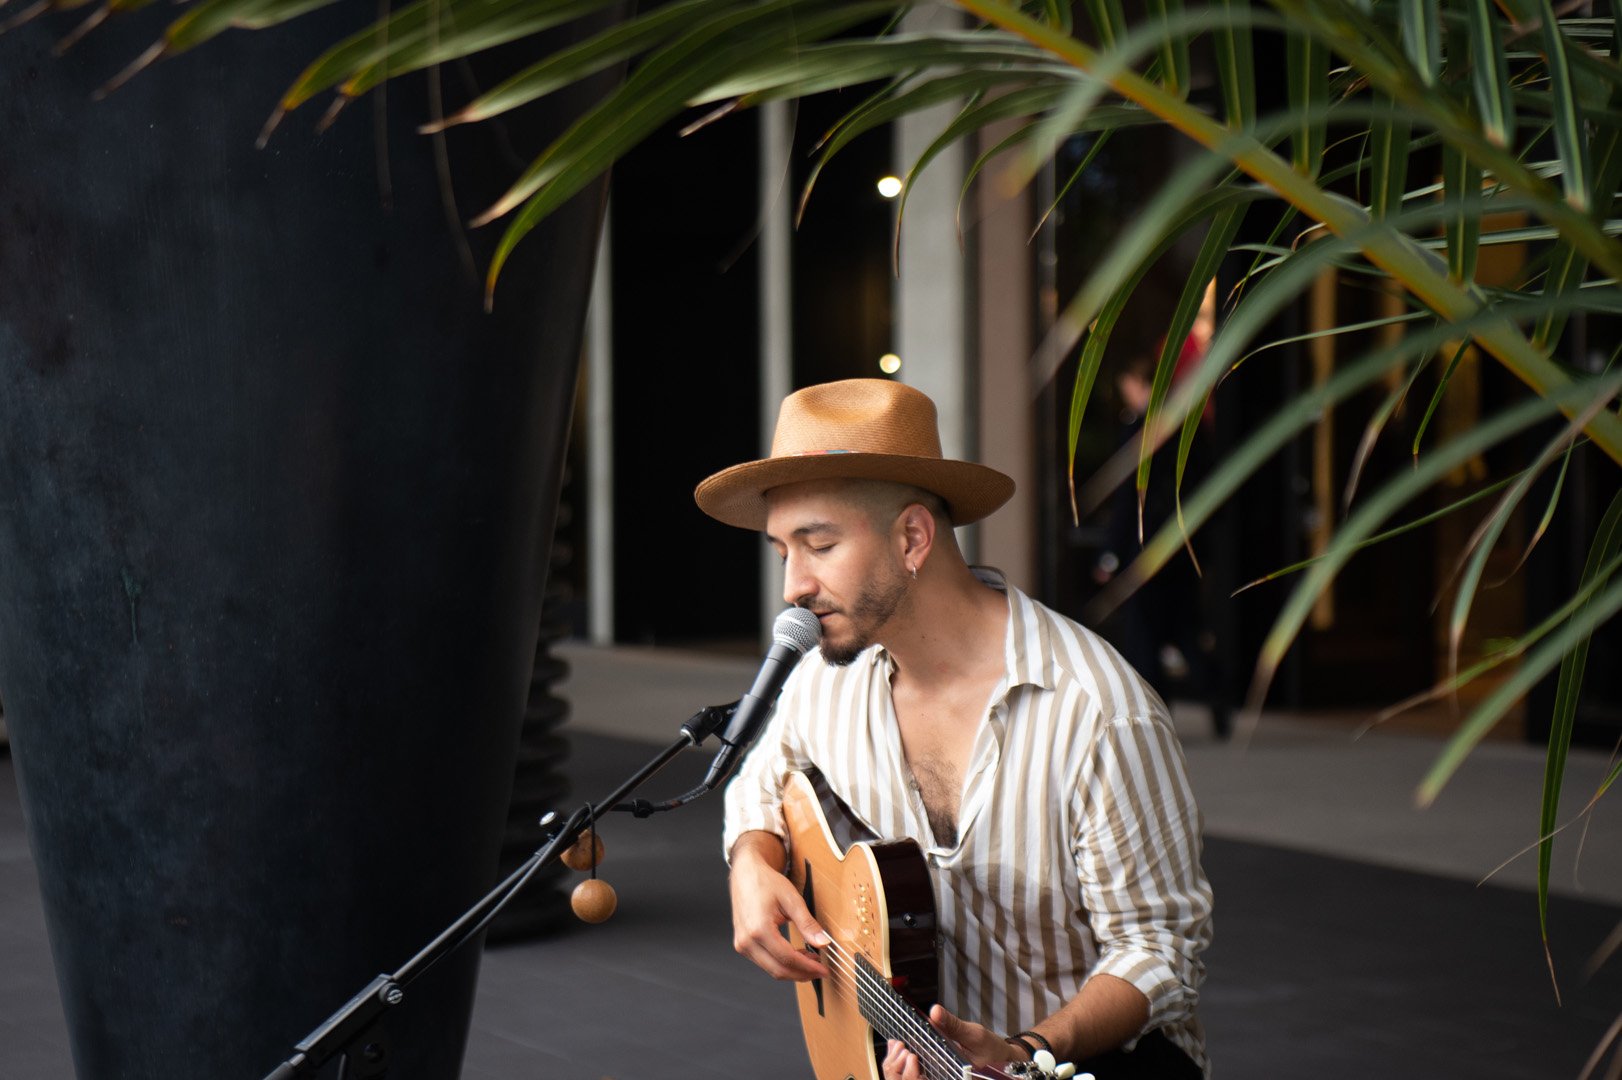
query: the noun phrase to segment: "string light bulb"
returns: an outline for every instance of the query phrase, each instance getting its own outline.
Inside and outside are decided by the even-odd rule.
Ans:
[[[899,356],[893,353],[887,353],[880,357],[878,364],[881,370],[887,374],[894,374],[899,371],[901,364],[901,360]]]
[[[878,180],[877,187],[879,194],[886,199],[892,199],[900,194],[903,184],[899,178],[893,175],[887,175]]]

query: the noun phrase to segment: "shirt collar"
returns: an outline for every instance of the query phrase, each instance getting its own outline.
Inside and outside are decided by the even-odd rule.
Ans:
[[[1034,602],[1024,593],[1008,583],[1002,570],[987,566],[971,566],[970,570],[981,583],[1004,593],[1007,598],[1009,613],[1005,636],[1005,692],[1026,684],[1050,690],[1054,688],[1056,669],[1051,647],[1051,631],[1046,619],[1042,618]],[[868,653],[868,664],[889,667],[892,662],[888,652],[881,644],[876,644]]]
[[[1051,629],[1034,602],[1020,590],[1008,584],[1002,572],[988,567],[974,567],[974,572],[981,581],[1004,592],[1007,597],[1009,615],[1005,638],[1006,685],[1009,691],[1021,685],[1031,685],[1050,690],[1054,688],[1056,671],[1051,642]]]

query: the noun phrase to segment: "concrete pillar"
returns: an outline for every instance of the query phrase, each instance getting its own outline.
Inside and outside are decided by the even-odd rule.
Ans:
[[[967,267],[955,224],[958,196],[967,161],[966,149],[960,142],[942,152],[912,184],[901,221],[899,274],[895,294],[895,352],[901,359],[900,380],[927,393],[937,404],[943,451],[947,457],[976,459],[978,446],[972,391],[972,358]],[[963,103],[954,100],[899,119],[893,126],[897,168],[909,168],[959,112]],[[904,20],[904,29],[919,30],[961,25],[961,16],[950,10],[929,8],[912,11]],[[976,542],[973,528],[959,532],[966,555],[974,558]]]
[[[600,646],[614,643],[614,469],[612,295],[611,238],[612,216],[607,212],[599,240],[588,315],[587,336],[587,415],[588,564],[587,603],[590,641]]]
[[[792,312],[791,215],[793,211],[791,160],[792,131],[786,102],[770,102],[759,109],[761,126],[758,178],[761,221],[759,279],[759,335],[761,456],[767,456],[780,404],[792,390]],[[760,558],[761,640],[769,640],[772,623],[782,607],[782,573],[776,559],[768,556],[763,546]]]

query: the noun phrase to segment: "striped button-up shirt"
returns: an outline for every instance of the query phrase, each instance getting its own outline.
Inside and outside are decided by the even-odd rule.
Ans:
[[[1125,980],[1147,996],[1151,1013],[1143,1031],[1159,1028],[1205,1069],[1206,1057],[1196,1007],[1211,930],[1211,890],[1200,865],[1200,823],[1181,750],[1163,702],[1106,641],[978,569],[984,581],[1007,592],[1006,674],[993,693],[964,776],[955,843],[937,844],[903,753],[889,686],[894,660],[877,644],[843,667],[830,666],[816,653],[802,661],[784,688],[774,718],[726,791],[725,851],[747,830],[785,834],[778,789],[786,772],[816,768],[864,829],[883,841],[912,837],[923,847],[932,872],[940,928],[941,1004],[956,1014],[1004,1032],[1026,1029],[1058,1010],[1092,976],[1103,972]]]

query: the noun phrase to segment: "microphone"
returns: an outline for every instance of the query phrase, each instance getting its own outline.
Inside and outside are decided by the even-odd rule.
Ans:
[[[803,654],[818,645],[821,635],[821,624],[812,612],[802,608],[790,608],[779,614],[774,623],[773,632],[774,640],[748,693],[740,699],[729,721],[719,736],[723,746],[714,759],[702,785],[704,791],[714,790],[729,775],[736,763],[756,740],[771,714],[787,678]]]

